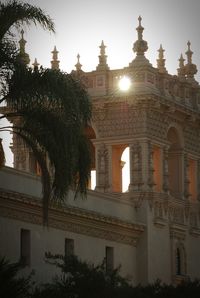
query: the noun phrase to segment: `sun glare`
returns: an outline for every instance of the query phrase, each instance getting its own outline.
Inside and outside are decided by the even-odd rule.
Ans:
[[[123,76],[119,81],[119,87],[121,91],[126,91],[130,88],[131,82],[129,78],[125,76]]]

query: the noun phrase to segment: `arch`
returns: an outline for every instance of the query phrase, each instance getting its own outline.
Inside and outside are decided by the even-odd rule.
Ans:
[[[183,190],[183,176],[182,178],[183,168],[182,159],[183,159],[182,155],[183,139],[182,134],[180,130],[173,126],[172,126],[168,129],[167,136],[167,140],[169,145],[168,164],[169,184],[169,190],[172,196],[180,198],[181,194]]]
[[[127,177],[127,173],[123,173],[123,168],[125,164],[125,160],[122,160],[122,157],[123,153],[128,146],[127,144],[119,144],[117,145],[113,145],[112,148],[112,188],[113,192],[121,192],[123,191],[123,187],[122,182],[123,184],[123,175],[125,179],[125,174]],[[130,169],[128,174],[129,176],[130,174]]]
[[[122,153],[121,157],[122,173],[122,192],[127,192],[129,188],[130,180],[130,147],[126,147]]]
[[[170,124],[167,130],[166,137],[168,139],[169,134],[172,134],[171,138],[172,137],[173,139],[173,134],[175,134],[178,139],[178,141],[180,148],[183,148],[184,146],[184,139],[183,132],[181,126],[176,123],[172,123],[174,124]]]

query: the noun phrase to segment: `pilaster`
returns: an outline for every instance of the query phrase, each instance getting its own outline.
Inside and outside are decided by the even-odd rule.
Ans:
[[[142,176],[142,153],[141,146],[137,141],[136,143],[130,144],[130,178],[129,191],[140,191],[143,183]]]
[[[109,154],[108,147],[103,143],[95,146],[96,150],[96,186],[95,190],[102,192],[108,191],[109,185]]]
[[[188,155],[186,154],[184,154],[184,197],[187,201],[188,200],[190,196],[189,189],[189,183],[190,185],[189,176],[189,164]]]

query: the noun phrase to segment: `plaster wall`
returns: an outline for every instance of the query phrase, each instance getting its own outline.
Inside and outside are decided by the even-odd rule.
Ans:
[[[35,279],[41,282],[44,282],[50,280],[54,274],[59,272],[54,266],[50,265],[45,262],[45,252],[50,252],[53,254],[59,254],[64,255],[65,238],[74,239],[74,253],[83,260],[96,264],[101,263],[105,257],[105,247],[110,246],[114,248],[114,267],[121,265],[121,275],[129,278],[134,283],[136,280],[136,248],[131,246],[106,240],[73,233],[67,231],[59,230],[52,228],[46,228],[42,226],[26,223],[21,221],[0,217],[0,239],[6,239],[6,241],[1,241],[0,254],[7,257],[12,262],[18,261],[20,257],[20,229],[28,229],[31,233],[31,269],[27,267],[24,271],[27,273],[31,270],[35,270]]]

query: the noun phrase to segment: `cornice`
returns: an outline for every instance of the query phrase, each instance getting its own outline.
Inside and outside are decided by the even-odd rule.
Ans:
[[[49,211],[49,227],[69,231],[76,233],[108,240],[133,246],[137,246],[137,242],[144,229],[144,225],[132,223],[133,222],[124,221],[118,218],[104,215],[100,213],[73,207],[65,206],[67,207],[51,207]],[[42,225],[42,210],[41,202],[37,199],[33,197],[28,197],[17,193],[0,190],[0,214],[1,216],[18,220],[33,224]]]

